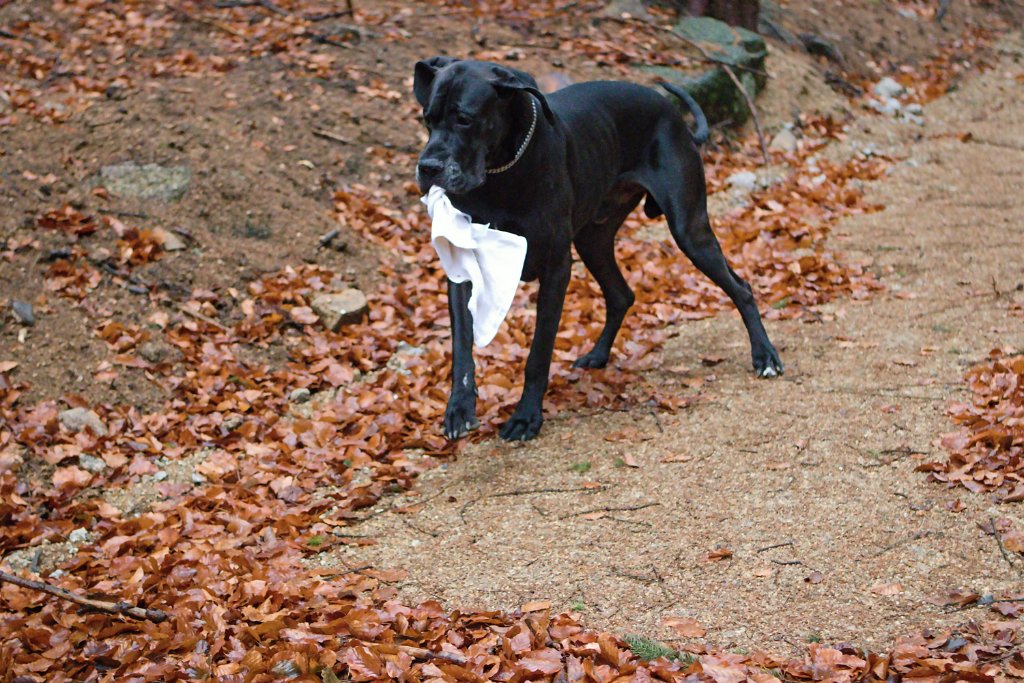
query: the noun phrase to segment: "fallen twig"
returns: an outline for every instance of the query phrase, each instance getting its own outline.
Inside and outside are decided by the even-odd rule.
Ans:
[[[353,141],[338,134],[333,132],[321,129],[312,129],[312,134],[317,137],[328,139],[337,142],[345,144],[352,144]]]
[[[214,326],[225,332],[229,331],[227,327],[212,318],[198,312],[190,309],[182,305],[177,307],[181,312],[194,318],[201,321]]]
[[[269,0],[219,0],[214,6],[221,9],[226,8],[230,8],[259,6],[272,12],[280,15],[287,16],[287,12]]]
[[[790,566],[803,565],[803,561],[795,560],[787,561],[769,560],[775,564],[785,566]]]
[[[1011,558],[1002,541],[999,531],[996,526],[995,519],[990,516],[990,524],[999,549],[1002,556],[1006,563],[1019,574],[1024,576],[1024,568],[1016,564]]]
[[[604,507],[574,513],[568,517],[574,517],[601,512],[635,511],[659,505],[660,503],[654,502],[650,503],[631,506],[617,507]]]
[[[793,546],[795,542],[791,541],[770,545],[756,550],[757,553],[761,553],[766,551],[783,547]]]
[[[0,571],[0,583],[5,582],[26,588],[43,592],[91,609],[109,614],[128,616],[140,620],[147,620],[159,623],[167,619],[167,614],[160,610],[138,607],[125,602],[113,602],[89,598],[41,581],[26,579]]]

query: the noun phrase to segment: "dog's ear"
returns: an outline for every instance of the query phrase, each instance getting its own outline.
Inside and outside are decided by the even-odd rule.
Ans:
[[[525,72],[515,69],[505,67],[495,66],[492,70],[494,77],[491,82],[499,93],[511,93],[515,91],[526,91],[533,95],[540,103],[545,117],[551,125],[555,123],[554,115],[545,97],[539,88],[534,78]]]
[[[432,84],[437,72],[454,62],[459,61],[456,57],[436,56],[431,58],[417,62],[414,71],[414,82],[413,89],[415,97],[422,107],[426,107],[429,101]]]

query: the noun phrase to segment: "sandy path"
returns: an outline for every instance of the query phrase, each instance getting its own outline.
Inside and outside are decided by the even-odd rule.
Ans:
[[[1015,288],[1024,281],[1024,87],[1016,78],[1024,69],[1010,59],[1024,47],[1020,37],[1006,44],[1004,63],[925,110],[925,128],[865,118],[837,154],[869,144],[901,160],[868,194],[888,209],[841,223],[833,237],[853,257],[871,257],[890,291],[864,304],[840,300],[819,323],[770,323],[769,330],[787,361],[788,375],[776,383],[753,380],[745,337],[735,314],[681,326],[651,381],[680,382],[680,365],[707,381],[704,401],[676,416],[645,413],[562,414],[549,420],[540,439],[519,448],[494,441],[474,446],[444,470],[426,475],[399,504],[425,502],[416,514],[381,513],[358,528],[379,540],[374,546],[349,549],[324,561],[408,568],[412,577],[399,588],[408,599],[436,598],[452,606],[505,609],[534,599],[550,599],[556,609],[580,609],[591,626],[672,640],[660,621],[667,615],[693,616],[707,629],[707,643],[786,651],[802,640],[817,638],[880,647],[913,628],[963,622],[965,614],[947,614],[926,601],[944,589],[966,586],[985,593],[1017,585],[1020,580],[977,525],[994,513],[1024,519],[1019,507],[997,507],[983,497],[930,485],[914,468],[922,461],[942,457],[935,438],[951,428],[943,409],[962,392],[962,371],[997,346],[1024,347],[1021,320],[1007,316],[1011,300],[1024,298]],[[732,559],[706,561],[717,546],[731,549]],[[716,368],[701,367],[701,355],[727,356]],[[628,452],[640,467],[616,466]],[[967,508],[958,514],[947,510],[959,497]],[[974,141],[963,144],[954,135],[970,131]],[[592,466],[584,474],[571,469],[584,461]],[[661,462],[672,456],[688,456],[685,462]]]

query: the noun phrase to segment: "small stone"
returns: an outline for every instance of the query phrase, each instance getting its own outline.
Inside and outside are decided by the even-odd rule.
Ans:
[[[745,193],[749,193],[753,191],[757,184],[757,176],[754,172],[748,171],[741,171],[731,175],[725,180],[731,189]]]
[[[893,98],[885,98],[881,101],[877,100],[869,100],[867,104],[868,107],[880,113],[890,116],[893,116],[900,112],[902,106],[899,101]]]
[[[236,415],[229,417],[223,421],[223,427],[229,431],[233,431],[239,427],[243,424],[244,420],[241,416]]]
[[[186,249],[186,244],[176,233],[160,228],[156,228],[153,232],[161,244],[163,250],[169,252],[178,251]]]
[[[797,151],[798,142],[794,133],[789,129],[783,129],[774,137],[769,145],[769,149],[773,150],[777,150],[789,153]]]
[[[201,474],[197,472],[192,472],[191,479],[194,484],[200,485],[206,483],[207,479]]]
[[[904,108],[906,112],[911,114],[918,115],[923,115],[923,106],[919,103],[909,103]]]
[[[166,480],[169,476],[167,471],[163,470],[159,470],[151,477],[154,481],[158,482]]]
[[[56,580],[64,576],[65,571],[61,569],[57,569],[49,574],[49,578]]]
[[[12,312],[19,323],[28,326],[33,326],[35,322],[34,314],[32,304],[18,300],[13,300],[11,304]]]
[[[310,389],[303,387],[295,389],[291,392],[289,397],[291,402],[300,404],[308,402],[311,397]]]
[[[153,342],[146,342],[139,347],[139,355],[148,362],[156,364],[161,362],[167,356],[167,350],[160,344]]]
[[[91,534],[84,528],[75,528],[68,536],[68,540],[75,545],[81,545],[91,541]]]
[[[79,455],[79,465],[86,470],[93,473],[99,473],[106,469],[107,465],[103,460],[97,457],[85,454]]]
[[[173,201],[180,200],[188,190],[191,179],[191,172],[187,166],[174,166],[166,167],[155,164],[137,165],[134,161],[102,167],[100,174],[103,184],[114,196]]]
[[[883,100],[894,98],[905,92],[904,87],[890,77],[884,77],[873,86],[872,90],[874,94]]]
[[[612,0],[601,12],[602,16],[617,19],[633,19],[652,22],[653,18],[642,0]]]
[[[87,427],[89,427],[96,436],[107,436],[107,429],[96,413],[88,409],[79,407],[62,411],[59,414],[59,418],[62,424],[70,431],[76,433]]]
[[[342,325],[359,322],[368,311],[368,302],[366,296],[358,289],[351,288],[335,293],[323,294],[313,299],[310,306],[323,322],[325,326],[332,331],[338,331]]]

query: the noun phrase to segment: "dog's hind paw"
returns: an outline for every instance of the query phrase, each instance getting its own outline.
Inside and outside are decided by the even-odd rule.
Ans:
[[[753,359],[755,371],[758,377],[768,379],[778,377],[784,374],[784,367],[777,352],[773,347],[769,346],[768,348],[762,349],[759,353],[755,353]]]

